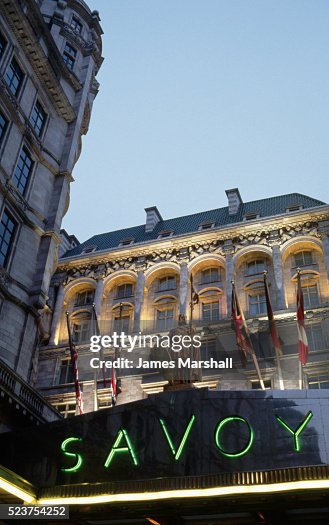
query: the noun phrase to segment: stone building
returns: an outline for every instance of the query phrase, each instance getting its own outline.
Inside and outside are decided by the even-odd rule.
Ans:
[[[13,422],[17,414],[20,423],[56,418],[58,414],[28,385],[35,383],[37,357],[35,350],[38,342],[49,339],[49,325],[51,310],[47,304],[50,281],[57,265],[61,223],[69,205],[70,184],[73,180],[72,173],[81,152],[81,136],[87,133],[93,103],[99,87],[96,76],[102,62],[102,32],[98,12],[92,12],[83,0],[2,0],[0,14],[0,261],[0,380],[2,387],[1,419],[5,428],[7,415]]]
[[[111,397],[110,384],[105,389],[100,373],[96,377],[90,365],[90,335],[95,330],[93,308],[94,303],[102,335],[114,330],[136,333],[165,334],[177,323],[180,314],[190,318],[191,276],[200,301],[193,308],[193,326],[202,339],[201,359],[234,355],[235,367],[231,374],[215,369],[202,370],[202,378],[196,385],[219,389],[258,389],[262,384],[251,359],[243,369],[235,355],[236,341],[231,325],[231,296],[233,279],[247,321],[265,388],[327,388],[329,384],[328,331],[329,296],[328,274],[329,268],[329,206],[321,201],[296,193],[244,203],[237,188],[226,191],[229,203],[226,207],[168,220],[164,220],[156,207],[147,208],[144,224],[123,230],[97,235],[68,251],[60,260],[51,284],[53,316],[49,343],[40,348],[38,388],[65,416],[75,414],[75,400],[68,346],[67,313],[79,357],[79,372],[83,387],[86,411],[92,410],[95,405],[93,399],[97,385],[99,407],[109,406]],[[134,370],[117,370],[122,382],[121,402],[141,399],[151,393],[161,392],[168,382],[167,374],[158,370]],[[308,363],[302,368],[299,364],[297,350],[296,299],[297,268],[300,268],[306,314],[306,328],[310,350]],[[267,272],[271,301],[284,354],[277,360],[270,344],[264,290],[264,271]],[[104,350],[104,357],[113,356],[113,350]],[[122,349],[120,355],[126,357],[127,353]]]

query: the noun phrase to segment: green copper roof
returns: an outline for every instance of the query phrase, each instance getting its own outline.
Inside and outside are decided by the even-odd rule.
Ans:
[[[256,213],[261,218],[266,218],[286,213],[288,207],[299,205],[306,209],[327,204],[316,199],[297,193],[288,194],[254,201],[241,204],[237,215],[229,215],[228,206],[220,208],[171,219],[160,221],[152,232],[145,233],[145,224],[111,232],[95,235],[78,246],[66,252],[62,259],[78,255],[82,253],[85,248],[93,246],[99,251],[118,247],[121,241],[124,239],[132,238],[135,244],[154,240],[158,238],[160,232],[168,230],[173,231],[173,236],[197,232],[201,224],[206,221],[211,221],[215,223],[215,227],[221,227],[237,223],[242,222],[246,214],[251,213]]]

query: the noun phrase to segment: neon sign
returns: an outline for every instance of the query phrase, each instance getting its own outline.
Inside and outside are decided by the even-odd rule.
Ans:
[[[220,420],[217,424],[215,430],[215,444],[218,451],[222,456],[233,460],[244,456],[250,452],[254,442],[255,434],[253,428],[246,419],[238,415],[231,415]],[[112,445],[104,461],[104,468],[109,469],[114,461],[118,461],[124,455],[129,458],[134,467],[139,467],[139,460],[132,441],[126,428],[120,428],[116,435]],[[196,422],[196,416],[192,415],[188,421],[179,443],[175,445],[167,426],[166,422],[161,418],[158,419],[165,440],[173,457],[174,461],[179,461],[181,458],[185,449]],[[60,470],[65,474],[78,472],[81,468],[83,464],[83,454],[72,451],[73,445],[84,441],[79,437],[68,437],[62,442],[60,447],[61,451],[70,464]],[[285,421],[281,417],[276,415],[275,418],[281,427],[293,436],[293,444],[295,452],[300,453],[302,445],[301,435],[314,415],[310,410],[295,430]],[[236,424],[243,425],[247,431],[245,442],[241,448],[237,450],[227,450],[223,444],[225,434],[228,430],[228,426],[233,431]]]

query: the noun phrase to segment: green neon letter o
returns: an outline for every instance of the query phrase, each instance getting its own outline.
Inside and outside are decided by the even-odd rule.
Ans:
[[[247,454],[251,447],[253,443],[254,439],[254,432],[252,428],[247,421],[247,420],[242,417],[238,416],[230,416],[225,418],[219,422],[216,428],[215,435],[216,444],[219,450],[225,457],[232,458],[237,458]],[[224,451],[220,443],[220,434],[223,429],[228,423],[233,421],[237,421],[242,422],[247,425],[249,432],[249,439],[247,444],[244,448],[237,452],[231,453]]]

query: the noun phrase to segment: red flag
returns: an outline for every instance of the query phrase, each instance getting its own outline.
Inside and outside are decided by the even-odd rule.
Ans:
[[[271,304],[269,291],[266,272],[264,275],[264,283],[266,303],[268,320],[269,322],[269,328],[272,340],[273,345],[277,355],[282,356],[282,347],[280,339],[278,333],[273,313],[272,305]]]
[[[112,366],[111,377],[112,395],[112,403],[114,406],[116,402],[117,390],[117,385],[116,372],[114,367]],[[113,361],[112,364],[113,365]]]
[[[101,335],[100,332],[98,320],[97,316],[95,303],[93,303],[93,310],[95,325],[95,334],[99,336]],[[103,383],[103,388],[105,388],[107,387],[106,380],[106,372],[104,367],[102,367]],[[101,345],[100,353],[100,357],[103,362],[104,359],[104,355],[102,346]]]
[[[236,293],[234,282],[232,282],[232,319],[234,323],[234,327],[236,336],[236,340],[238,348],[240,355],[242,366],[246,367],[246,356],[249,354],[255,354],[254,349],[251,342],[249,333],[247,325],[245,321],[244,315],[239,303],[238,297]]]
[[[308,342],[304,324],[304,300],[301,282],[300,272],[298,270],[297,275],[297,318],[298,340],[298,346],[299,360],[304,366],[308,360]]]
[[[76,402],[78,406],[80,414],[83,414],[83,402],[82,393],[80,387],[78,372],[78,354],[75,345],[73,344],[72,337],[69,320],[69,314],[70,313],[66,312],[67,321],[67,325],[69,340],[70,351],[72,368],[73,369],[73,373],[75,388]]]

